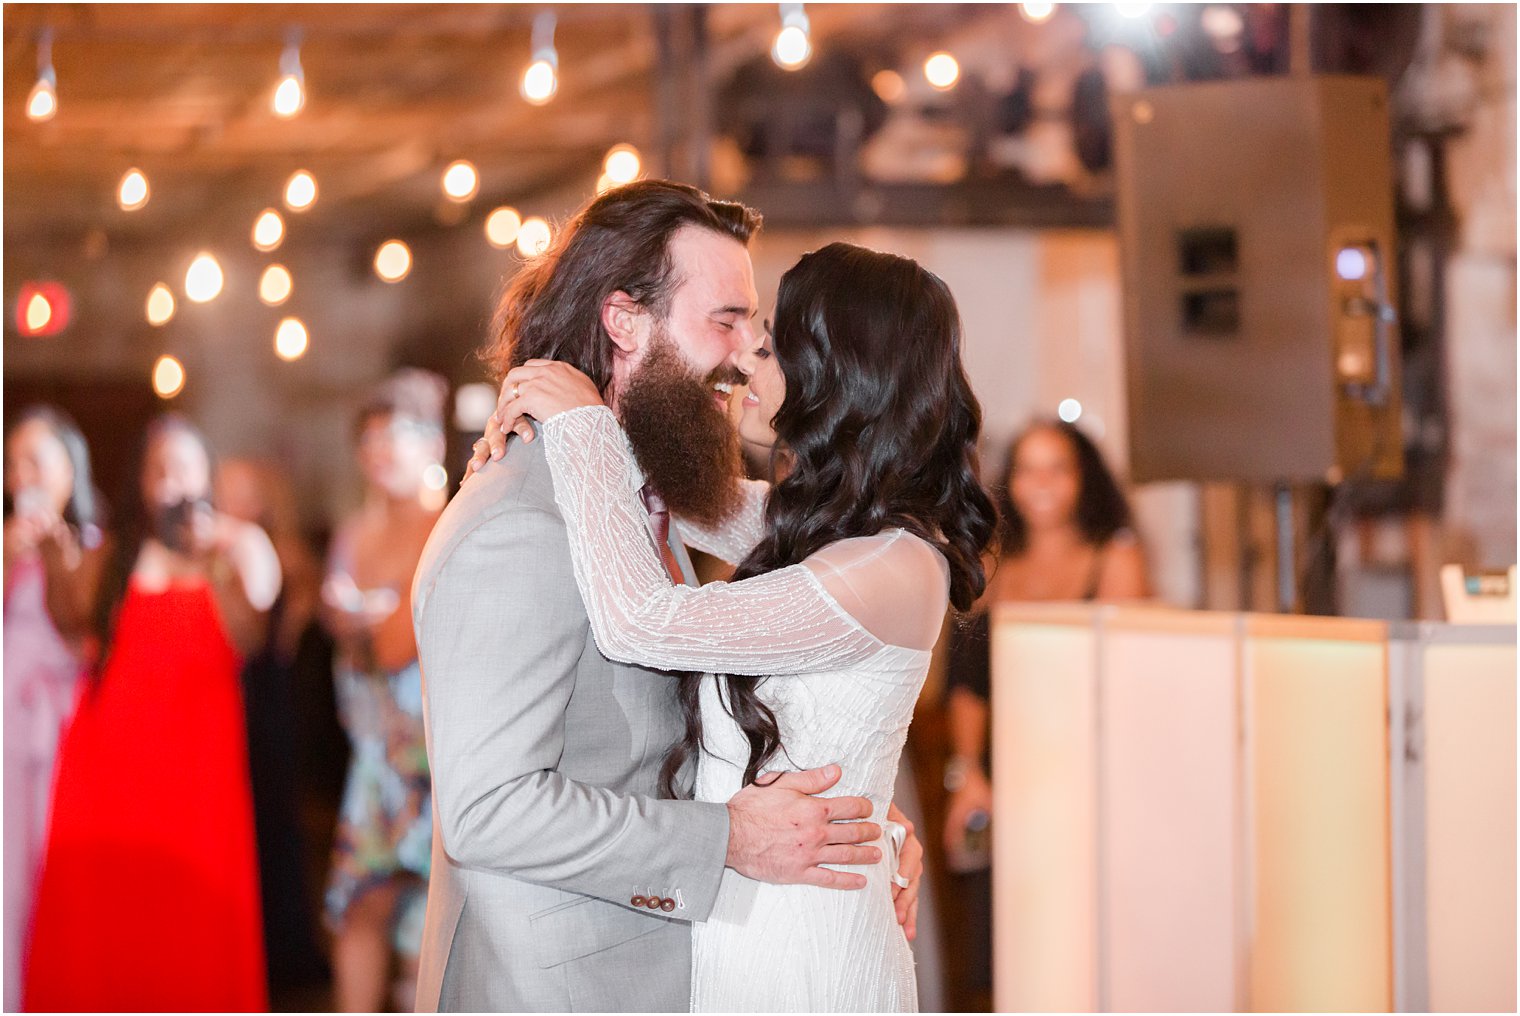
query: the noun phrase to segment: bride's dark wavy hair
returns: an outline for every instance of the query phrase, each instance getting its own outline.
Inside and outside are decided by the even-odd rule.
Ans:
[[[911,259],[836,242],[806,255],[782,277],[772,333],[773,349],[786,382],[785,398],[772,423],[787,472],[773,487],[765,510],[766,535],[735,571],[735,581],[796,564],[834,542],[900,527],[936,546],[949,562],[951,604],[967,611],[986,586],[982,560],[997,531],[997,509],[979,481],[977,447],[982,415],[960,360],[961,331],[957,307],[945,283]],[[725,704],[751,746],[743,783],[753,783],[762,767],[782,748],[777,718],[756,693],[760,677],[730,676]],[[666,757],[661,784],[673,796],[679,774],[704,747],[698,699],[700,675],[679,678],[686,733]]]

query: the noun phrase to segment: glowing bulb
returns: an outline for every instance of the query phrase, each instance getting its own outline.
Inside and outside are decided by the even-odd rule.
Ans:
[[[1154,4],[1147,2],[1127,2],[1125,3],[1115,3],[1115,7],[1120,14],[1125,17],[1135,19],[1145,16]]]
[[[25,327],[27,331],[34,333],[39,332],[52,320],[53,312],[51,303],[41,292],[32,295],[25,308]]]
[[[309,343],[309,337],[306,327],[298,318],[288,317],[281,320],[277,327],[275,337],[275,351],[280,358],[288,362],[298,359],[306,353]]]
[[[287,119],[293,117],[303,109],[305,101],[304,85],[298,75],[288,74],[282,77],[274,93],[272,104],[272,109],[276,116]]]
[[[871,85],[878,97],[888,104],[894,104],[900,101],[906,94],[906,84],[900,74],[894,70],[885,69],[878,72],[872,77]]]
[[[285,188],[284,203],[290,210],[299,212],[308,209],[317,198],[317,184],[311,173],[305,170],[299,170],[290,177]]]
[[[426,467],[423,473],[422,481],[425,488],[435,491],[445,490],[448,480],[447,470],[440,463],[433,463]]]
[[[222,271],[216,259],[210,253],[202,252],[195,257],[188,268],[185,279],[185,290],[187,298],[196,303],[208,302],[218,296],[222,290],[224,279]]]
[[[812,49],[808,33],[798,25],[786,25],[778,32],[771,51],[773,59],[778,65],[788,70],[796,70],[805,65],[812,55]]]
[[[598,196],[619,185],[605,172],[598,177],[596,184],[596,192]]]
[[[39,77],[29,96],[26,109],[28,118],[37,122],[43,122],[49,120],[56,114],[58,106],[54,83],[47,77]]]
[[[186,380],[186,373],[181,363],[174,356],[162,355],[155,363],[151,374],[153,390],[160,398],[169,399],[177,395],[183,390]]]
[[[620,144],[610,149],[604,160],[604,173],[616,185],[626,184],[638,178],[641,169],[641,160],[637,149],[627,144]]]
[[[533,61],[524,72],[521,84],[521,93],[526,100],[535,105],[543,105],[552,99],[557,90],[557,72],[553,64],[547,59],[541,58]]]
[[[161,282],[154,285],[150,291],[146,304],[146,316],[149,323],[155,326],[163,325],[173,318],[176,309],[174,297],[168,286]]]
[[[924,64],[924,76],[931,86],[938,90],[945,91],[955,86],[960,75],[960,67],[955,57],[946,52],[937,52],[929,57]]]
[[[121,208],[130,211],[139,209],[147,203],[149,196],[148,180],[140,170],[132,168],[122,177],[118,190],[118,202]]]
[[[1063,422],[1073,423],[1082,416],[1083,407],[1080,402],[1073,398],[1067,398],[1060,402],[1057,409],[1057,415]]]
[[[1339,277],[1347,281],[1357,281],[1366,277],[1368,265],[1368,260],[1364,251],[1356,247],[1345,247],[1338,252],[1336,258],[1336,270]]]
[[[1020,11],[1025,20],[1037,24],[1045,22],[1053,15],[1056,4],[1051,2],[1026,2],[1020,4]]]
[[[392,283],[400,281],[406,277],[410,270],[412,261],[411,254],[407,245],[399,240],[390,240],[380,245],[374,260],[375,272],[384,280]]]
[[[479,176],[473,164],[466,160],[456,160],[447,167],[442,178],[442,188],[447,197],[455,201],[466,201],[474,197],[479,188]]]
[[[1220,5],[1211,5],[1204,8],[1200,17],[1200,24],[1206,34],[1216,39],[1226,39],[1240,35],[1244,30],[1244,20],[1241,14],[1232,7]]]
[[[522,225],[521,217],[517,210],[508,206],[504,206],[493,210],[487,218],[485,225],[485,232],[489,243],[496,248],[503,249],[510,247],[514,242]]]
[[[252,233],[252,243],[259,251],[270,251],[276,249],[283,241],[284,226],[282,217],[274,209],[266,209],[256,220]]]
[[[28,97],[26,111],[28,118],[37,122],[48,121],[57,113],[56,74],[51,61],[52,39],[52,29],[44,29],[38,41],[37,55],[38,77]]]
[[[261,276],[259,284],[259,296],[264,305],[277,306],[285,302],[291,294],[293,287],[293,280],[289,271],[281,264],[272,264],[265,269]]]
[[[487,419],[495,409],[497,400],[497,392],[493,385],[477,382],[462,385],[455,391],[455,403],[454,422],[457,429],[469,433],[483,430]]]
[[[300,37],[298,32],[293,31],[288,37],[280,58],[280,79],[272,97],[272,110],[277,117],[288,119],[300,112],[305,105],[304,74],[300,61],[299,48]]]
[[[536,216],[524,221],[516,237],[516,244],[519,252],[526,257],[534,257],[547,250],[552,240],[552,231],[546,220]]]

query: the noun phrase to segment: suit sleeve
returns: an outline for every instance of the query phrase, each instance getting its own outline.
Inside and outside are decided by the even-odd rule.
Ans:
[[[570,780],[556,771],[565,745],[565,717],[581,654],[586,651],[588,623],[565,552],[552,550],[567,539],[560,521],[540,509],[522,508],[491,517],[462,538],[418,595],[414,616],[424,680],[434,795],[444,851],[458,864],[491,869],[525,881],[597,897],[626,906],[636,887],[680,893],[687,908],[675,913],[686,920],[703,920],[711,910],[727,854],[728,817],[725,805],[627,795]]]

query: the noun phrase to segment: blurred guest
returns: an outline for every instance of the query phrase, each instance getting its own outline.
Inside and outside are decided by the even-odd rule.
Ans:
[[[265,614],[280,591],[279,559],[262,530],[212,508],[212,453],[202,434],[185,418],[167,414],[149,425],[134,486],[128,490],[97,603],[96,623],[105,647],[103,666],[84,692],[60,751],[55,797],[23,995],[26,1009],[50,1011],[243,1011],[267,1008],[253,822],[239,676],[241,657],[262,643]]]
[[[446,382],[429,372],[406,368],[378,385],[360,410],[357,423],[358,457],[367,486],[363,506],[342,524],[333,541],[322,601],[340,649],[334,675],[339,714],[353,750],[336,832],[332,875],[326,895],[327,917],[335,936],[333,959],[336,1003],[340,1011],[375,1011],[385,1004],[393,957],[400,962],[399,1007],[410,1008],[421,939],[431,847],[431,784],[423,729],[421,679],[410,613],[405,607],[421,552],[443,505],[441,490]]]
[[[77,426],[58,410],[40,405],[24,412],[8,434],[5,445],[4,600],[4,1005],[7,1012],[20,1009],[24,951],[45,843],[56,751],[64,723],[73,710],[79,678],[85,666],[92,609],[105,554],[87,446]]]
[[[944,784],[949,795],[943,837],[948,866],[955,875],[966,915],[967,940],[977,944],[964,980],[972,990],[991,991],[990,835],[993,804],[988,772],[990,606],[998,602],[1128,600],[1149,596],[1145,565],[1126,498],[1094,443],[1081,430],[1066,422],[1041,420],[1030,425],[1014,439],[997,490],[1003,526],[1001,556],[978,610],[952,630],[947,673],[948,721],[952,755],[946,766]]]
[[[295,669],[302,638],[317,621],[322,577],[321,561],[302,535],[294,492],[287,477],[271,463],[247,459],[226,459],[217,468],[215,501],[222,512],[258,526],[268,534],[279,558],[284,583],[270,612],[264,642],[243,666],[242,677],[260,877],[264,938],[271,991],[308,984],[325,977],[307,888],[305,839],[298,814],[298,747]]]

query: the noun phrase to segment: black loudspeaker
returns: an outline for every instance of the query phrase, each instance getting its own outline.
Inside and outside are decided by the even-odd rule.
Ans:
[[[1379,78],[1305,76],[1260,78],[1151,88],[1113,99],[1123,279],[1131,470],[1134,480],[1338,481],[1355,477],[1397,477],[1402,469],[1394,257],[1392,156],[1386,89]]]

